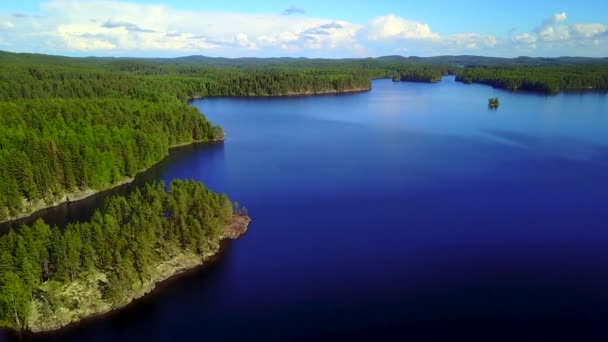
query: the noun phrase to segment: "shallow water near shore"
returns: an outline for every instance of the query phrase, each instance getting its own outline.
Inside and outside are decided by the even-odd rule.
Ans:
[[[501,337],[542,339],[606,337],[602,325],[608,318],[608,134],[608,96],[604,93],[569,93],[550,96],[527,93],[512,93],[481,85],[463,85],[448,77],[435,84],[374,81],[372,92],[314,97],[272,98],[215,98],[192,101],[212,122],[222,125],[227,135],[224,143],[182,147],[135,182],[157,179],[192,178],[246,206],[253,220],[246,235],[229,245],[212,267],[182,277],[146,299],[120,312],[61,331],[26,339],[63,341],[204,340],[314,340],[322,338],[435,338],[480,337],[495,340]],[[86,219],[101,202],[100,196],[64,211],[49,211],[44,218],[56,224]],[[489,97],[500,97],[500,106],[496,111],[486,108]],[[132,191],[129,186],[115,191]]]

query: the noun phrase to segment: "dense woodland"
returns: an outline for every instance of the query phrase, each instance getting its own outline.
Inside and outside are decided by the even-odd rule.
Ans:
[[[417,68],[399,68],[393,77],[393,81],[418,82],[431,83],[435,83],[441,81],[443,75],[454,73],[454,68],[425,67],[419,67]]]
[[[566,90],[585,90],[589,89],[604,90],[608,90],[608,62],[607,64],[587,65],[553,65],[533,67],[527,66],[487,67],[466,68],[458,72],[455,80],[466,83],[479,83],[510,90],[523,90],[550,93],[556,93]]]
[[[608,59],[565,58],[551,59],[526,58],[506,59],[469,56],[447,56],[427,58],[391,56],[376,58],[334,60],[279,58],[262,59],[248,58],[233,59],[196,56],[171,59],[76,58],[31,54],[0,52],[0,221],[27,213],[31,208],[55,203],[70,194],[89,189],[98,190],[107,188],[162,159],[171,145],[221,139],[224,133],[185,103],[188,99],[209,96],[276,96],[370,89],[370,79],[391,78],[396,81],[438,82],[445,74],[456,74],[458,82],[482,83],[513,90],[520,89],[549,92],[571,89],[608,89]]]
[[[85,277],[93,272],[101,272],[106,280],[97,284],[104,300],[119,304],[128,299],[135,287],[150,278],[153,266],[179,253],[186,251],[202,257],[216,250],[223,233],[233,214],[233,205],[225,195],[220,195],[207,189],[200,183],[192,181],[173,181],[166,193],[164,183],[151,184],[133,192],[129,197],[115,196],[108,199],[103,209],[95,213],[89,222],[69,224],[63,231],[56,227],[50,227],[39,219],[31,226],[23,226],[16,232],[12,231],[0,237],[0,325],[26,329],[32,300],[39,300],[45,303],[54,311],[70,303],[63,303],[49,290]]]
[[[370,89],[370,79],[391,77],[396,71],[406,80],[435,81],[449,70],[442,66],[411,65],[390,61],[360,60],[282,60],[259,62],[232,60],[181,60],[114,59],[110,58],[77,58],[0,52],[0,185],[0,221],[26,213],[32,208],[54,203],[67,195],[88,189],[99,190],[107,188],[157,162],[167,155],[169,146],[196,141],[218,140],[224,136],[220,128],[212,125],[195,109],[185,104],[188,99],[209,96],[274,96]]]
[[[197,110],[175,101],[152,102],[143,100],[119,99],[60,99],[55,98],[0,102],[0,184],[0,219],[19,214],[24,206],[24,199],[30,202],[42,199],[50,203],[67,191],[87,188],[102,189],[147,168],[167,155],[169,146],[187,141],[216,139],[221,137],[221,130],[202,118]]]

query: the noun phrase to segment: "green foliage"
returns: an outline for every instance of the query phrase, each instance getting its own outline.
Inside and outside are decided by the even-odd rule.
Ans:
[[[31,227],[22,226],[17,233],[12,231],[0,238],[0,323],[17,328],[24,328],[28,318],[31,299],[35,292],[45,291],[40,285],[48,281],[54,284],[70,283],[96,271],[104,272],[109,280],[99,285],[106,299],[115,303],[120,303],[129,296],[136,286],[150,279],[150,267],[159,261],[168,260],[179,251],[186,251],[203,256],[217,245],[233,214],[232,205],[226,196],[215,193],[205,188],[200,182],[175,180],[171,183],[167,193],[163,183],[149,184],[127,197],[115,196],[108,199],[102,211],[98,211],[89,222],[69,224],[63,232],[56,227],[52,228],[39,219]]]
[[[496,98],[489,98],[488,101],[488,107],[493,108],[497,108],[499,105],[499,101],[498,97],[494,97]]]
[[[561,65],[554,65],[531,67],[533,66],[522,66],[484,67],[462,69],[458,71],[456,80],[465,83],[479,83],[510,90],[523,90],[548,93],[556,93],[565,90],[586,90],[591,89],[604,90],[608,90],[608,64],[572,65],[565,64]]]
[[[411,66],[407,68],[399,68],[397,73],[392,77],[393,81],[421,82],[428,83],[433,83],[441,81],[443,75],[453,73],[455,68],[449,67],[432,66],[428,65],[422,65],[420,66]]]
[[[102,190],[147,168],[167,155],[169,146],[196,141],[221,140],[224,134],[221,128],[210,124],[197,110],[185,104],[187,99],[210,96],[276,96],[370,89],[370,79],[391,77],[396,74],[398,79],[434,82],[441,79],[441,75],[452,71],[449,67],[380,59],[334,60],[279,59],[253,60],[210,59],[198,57],[171,60],[161,59],[123,59],[77,58],[0,52],[0,182],[0,221],[26,213],[32,208],[58,201],[71,193],[89,189]]]
[[[388,77],[396,71],[410,78],[421,71],[430,72],[428,68],[389,61],[357,60],[337,61],[325,60],[269,60],[272,62],[215,60],[213,64],[184,60],[171,64],[166,60],[73,58],[0,52],[0,180],[0,221],[26,213],[38,203],[53,203],[70,193],[87,189],[102,190],[147,168],[167,155],[169,146],[196,141],[221,140],[224,135],[221,128],[210,124],[199,112],[185,103],[188,99],[209,96],[273,96],[369,89],[371,78]],[[432,82],[441,72],[433,71]]]
[[[0,274],[0,323],[19,328],[27,328],[27,319],[30,310],[31,294],[31,288],[29,288],[26,282],[17,274],[13,272],[8,272],[6,273]]]
[[[165,102],[150,102],[143,100],[115,99],[31,99],[0,102],[0,186],[0,207],[6,208],[0,215],[7,216],[21,212],[24,199],[28,201],[43,200],[49,203],[69,192],[81,189],[103,189],[150,166],[167,155],[169,146],[185,142],[222,139],[222,128],[214,127],[199,114],[197,110],[176,100]]]
[[[127,177],[147,168],[167,155],[169,146],[196,141],[221,140],[224,135],[222,129],[209,123],[199,112],[185,103],[187,99],[210,96],[276,96],[370,89],[370,79],[391,78],[396,81],[438,82],[443,75],[456,73],[458,81],[484,83],[503,88],[555,92],[564,89],[608,89],[608,67],[600,60],[556,59],[501,59],[470,56],[448,56],[429,58],[390,56],[374,59],[227,59],[196,56],[174,59],[125,59],[79,58],[0,52],[0,190],[0,221],[26,213],[34,207],[54,203],[70,193],[88,189],[99,190],[108,188]]]
[[[276,96],[370,89],[370,79],[391,78],[395,81],[438,82],[442,75],[456,73],[458,82],[489,84],[501,88],[553,92],[568,89],[608,89],[608,67],[605,60],[519,58],[511,60],[470,56],[446,56],[429,58],[390,56],[374,59],[327,60],[323,59],[217,59],[198,56],[175,59],[74,58],[0,52],[0,221],[22,214],[36,202],[54,202],[70,192],[83,189],[104,189],[150,166],[167,155],[169,146],[191,142],[223,139],[223,131],[210,123],[195,109],[185,104],[188,99],[210,96]],[[98,285],[106,299],[117,304],[128,297],[134,286],[149,279],[155,261],[167,260],[180,251],[187,251],[202,256],[215,248],[233,212],[246,213],[246,209],[232,204],[226,196],[213,193],[199,183],[174,181],[166,192],[162,183],[147,186],[127,197],[114,196],[87,222],[71,224],[63,232],[40,221],[0,237],[0,324],[21,328],[26,327],[32,297],[81,278],[88,273],[101,272],[108,277]],[[49,298],[50,307],[62,305]]]

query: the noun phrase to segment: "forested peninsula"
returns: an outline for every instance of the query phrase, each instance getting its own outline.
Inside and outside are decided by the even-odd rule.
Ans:
[[[238,60],[196,58],[180,59],[76,58],[31,54],[0,53],[0,175],[0,222],[26,216],[39,209],[82,198],[131,180],[136,173],[146,169],[166,156],[170,147],[194,142],[223,140],[223,130],[212,124],[194,108],[187,105],[188,99],[212,96],[278,96],[319,94],[369,90],[372,78],[388,78],[396,71],[416,70],[416,75],[436,74],[440,67],[368,60]]]
[[[198,266],[217,251],[224,237],[237,238],[244,233],[250,220],[244,210],[236,208],[226,195],[220,195],[207,189],[200,183],[192,181],[172,181],[167,192],[163,183],[150,184],[126,197],[118,195],[108,198],[103,209],[97,211],[89,222],[69,224],[63,231],[56,227],[50,227],[41,220],[0,237],[0,325],[20,329],[39,331],[54,330],[87,317],[107,312],[124,305],[154,289],[155,284],[181,271]]]

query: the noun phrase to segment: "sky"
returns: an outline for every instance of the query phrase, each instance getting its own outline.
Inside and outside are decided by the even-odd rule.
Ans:
[[[421,1],[387,0],[360,1],[326,0],[294,1],[263,0],[255,1],[191,0],[187,1],[139,0],[60,0],[40,1],[3,1],[0,5],[0,50],[80,56],[170,57],[192,55],[235,57],[306,57],[317,58],[374,57],[387,55],[426,56],[467,54],[504,57],[529,56],[577,56],[608,57],[608,0],[514,0],[508,1],[450,0]]]

